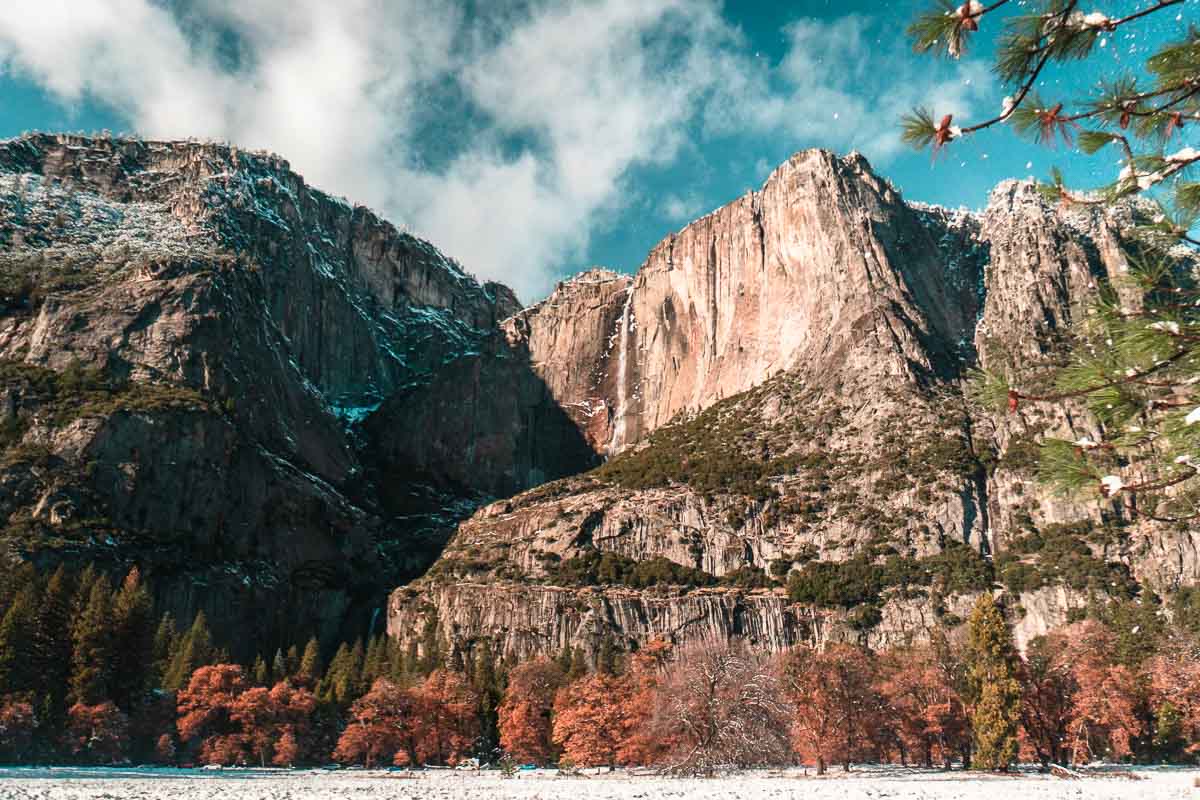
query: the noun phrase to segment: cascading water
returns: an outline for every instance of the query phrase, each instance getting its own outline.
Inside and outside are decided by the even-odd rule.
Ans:
[[[627,381],[627,357],[629,346],[630,318],[633,295],[633,282],[631,281],[626,289],[626,297],[620,320],[620,336],[617,375],[617,405],[613,431],[608,450],[610,456],[614,454],[624,445],[626,436],[626,417],[628,400]]]

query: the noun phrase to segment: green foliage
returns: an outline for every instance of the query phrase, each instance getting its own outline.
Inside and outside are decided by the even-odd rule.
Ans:
[[[36,672],[36,665],[31,662],[28,656],[33,649],[37,615],[40,599],[37,584],[30,584],[18,591],[0,619],[0,695],[29,692],[41,686],[42,676]]]
[[[1172,13],[1179,0],[1160,2],[1112,19],[1080,7],[1078,0],[1031,0],[1017,4],[1002,2],[982,5],[975,11],[969,3],[955,5],[953,0],[938,0],[932,8],[916,17],[907,32],[917,52],[959,57],[966,48],[968,37],[986,31],[996,38],[993,71],[1012,93],[1002,110],[994,116],[961,127],[965,135],[1001,123],[1009,123],[1019,135],[1030,135],[1038,143],[1053,144],[1060,136],[1068,145],[1082,121],[1102,128],[1083,132],[1080,149],[1095,154],[1111,141],[1120,143],[1127,167],[1135,169],[1091,198],[1081,199],[1069,192],[1056,172],[1052,184],[1041,187],[1048,197],[1073,203],[1115,199],[1170,180],[1175,186],[1175,203],[1182,206],[1200,196],[1188,175],[1195,160],[1165,161],[1159,153],[1135,154],[1131,137],[1157,149],[1178,134],[1185,120],[1193,120],[1200,105],[1194,84],[1200,43],[1194,26],[1147,57],[1144,68],[1153,78],[1153,87],[1140,85],[1136,75],[1121,67],[1097,63],[1089,72],[1091,95],[1080,100],[1069,98],[1043,99],[1036,90],[1047,86],[1045,68],[1085,60],[1095,54],[1102,37],[1138,36],[1130,27],[1145,24],[1160,12]],[[920,109],[902,119],[902,139],[916,148],[944,146],[945,138],[935,136],[932,124],[937,110]]]
[[[1115,561],[1108,561],[1094,554],[1093,545],[1101,548],[1124,537],[1120,529],[1098,525],[1090,519],[1076,523],[1050,524],[1014,537],[1002,550],[995,560],[999,580],[1013,593],[1033,591],[1045,586],[1064,585],[1079,591],[1100,592],[1112,597],[1131,597],[1139,588],[1125,564]]]
[[[951,0],[937,0],[936,5],[930,10],[919,15],[908,27],[906,32],[917,52],[938,55],[951,55],[956,57],[965,50],[965,38],[964,21],[957,12],[958,6]]]
[[[1200,585],[1193,585],[1179,588],[1171,599],[1170,608],[1174,625],[1180,629],[1196,636],[1200,636]]]
[[[997,411],[1004,410],[1008,402],[1009,392],[1011,387],[1008,378],[1003,373],[992,370],[974,369],[968,372],[967,393],[969,399],[986,409]]]
[[[956,542],[949,542],[940,553],[916,559],[893,554],[878,564],[863,554],[842,562],[827,561],[810,563],[790,574],[787,584],[789,598],[793,601],[828,607],[852,608],[861,605],[880,605],[886,590],[935,586],[944,593],[962,593],[990,588],[992,581],[991,565],[971,548]]]
[[[1139,597],[1119,596],[1105,604],[1098,604],[1089,610],[1090,615],[1098,619],[1115,633],[1115,643],[1111,655],[1114,661],[1136,671],[1153,655],[1158,651],[1166,632],[1166,626],[1161,613],[1161,601],[1155,596],[1144,593]]]
[[[71,694],[74,700],[89,705],[94,705],[109,700],[109,686],[113,677],[114,631],[112,623],[112,594],[106,578],[97,576],[87,588],[87,598],[81,612],[77,615],[72,629],[73,651],[72,671],[70,680]]]
[[[1157,706],[1154,711],[1154,732],[1151,745],[1157,760],[1170,763],[1182,761],[1190,744],[1186,736],[1183,713],[1167,700]]]
[[[765,479],[794,470],[794,466],[787,461],[756,458],[745,453],[741,439],[751,434],[752,421],[745,416],[727,412],[733,404],[727,401],[712,406],[692,419],[670,423],[651,434],[647,445],[619,455],[598,468],[593,474],[599,479],[630,489],[645,489],[677,484],[687,485],[704,494],[719,492],[737,494],[756,499],[765,499],[775,495]]]
[[[74,360],[62,372],[17,361],[0,359],[0,387],[16,393],[22,400],[17,417],[7,417],[0,426],[0,444],[10,448],[18,443],[27,426],[27,419],[20,413],[26,409],[35,411],[40,423],[57,427],[64,426],[81,417],[104,417],[120,412],[143,412],[150,413],[180,410],[204,410],[209,406],[200,394],[189,388],[169,384],[123,381],[112,378],[102,370],[86,367]]]
[[[153,677],[151,670],[156,625],[154,620],[152,600],[135,567],[129,574],[113,597],[112,610],[113,653],[114,667],[108,695],[120,708],[131,709],[137,708],[150,688]]]
[[[1017,759],[1021,700],[1021,686],[1018,678],[1020,661],[1013,644],[1011,632],[991,594],[985,594],[978,599],[968,620],[968,640],[965,660],[968,703],[972,707],[971,719],[974,742],[973,766],[978,769],[1006,771]]]
[[[922,107],[918,107],[902,118],[902,128],[901,135],[902,141],[916,148],[924,148],[934,141],[937,134],[937,127],[929,110]]]
[[[174,650],[170,655],[162,683],[164,688],[170,690],[178,690],[185,687],[193,671],[198,667],[218,663],[221,653],[213,643],[212,635],[207,622],[207,618],[203,611],[198,611],[191,627],[175,644]]]

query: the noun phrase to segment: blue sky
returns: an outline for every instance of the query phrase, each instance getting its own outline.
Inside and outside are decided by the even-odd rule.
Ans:
[[[912,55],[902,29],[927,0],[762,2],[706,0],[569,0],[507,3],[436,0],[264,0],[248,4],[237,0],[14,0],[0,23],[0,138],[31,130],[135,131],[148,136],[214,138],[278,152],[318,187],[370,206],[459,259],[472,273],[511,284],[526,302],[540,298],[559,278],[595,264],[632,272],[655,243],[690,220],[761,184],[771,169],[798,150],[814,146],[861,151],[911,199],[980,208],[993,184],[1007,177],[1042,176],[1056,163],[1079,185],[1105,182],[1116,170],[1113,154],[1087,158],[1018,141],[1002,127],[959,142],[939,160],[900,147],[897,116],[918,101],[964,121],[992,116],[1006,93],[988,73],[988,24],[974,49],[958,62]],[[1049,73],[1042,91],[1046,97],[1079,97],[1099,72],[1136,69],[1153,46],[1195,19],[1195,2],[1189,2],[1134,30],[1115,34],[1084,71]],[[1091,7],[1114,14],[1145,4],[1129,0],[1097,0]]]

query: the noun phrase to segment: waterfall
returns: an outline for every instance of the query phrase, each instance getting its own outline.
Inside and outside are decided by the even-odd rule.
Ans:
[[[626,297],[620,321],[620,339],[617,374],[617,406],[613,432],[609,446],[609,456],[613,454],[625,443],[626,431],[626,418],[628,399],[626,371],[627,367],[627,356],[629,345],[630,317],[633,295],[633,284],[632,279],[626,289]]]

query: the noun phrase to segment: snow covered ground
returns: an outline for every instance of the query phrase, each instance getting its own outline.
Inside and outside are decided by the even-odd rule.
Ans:
[[[802,771],[754,772],[713,779],[676,779],[621,773],[562,778],[551,771],[523,772],[508,780],[496,772],[432,771],[417,773],[351,770],[339,771],[209,770],[34,768],[0,769],[0,799],[83,800],[304,800],[322,798],[395,798],[402,800],[650,800],[661,798],[760,800],[799,798],[806,800],[1014,800],[1149,798],[1156,800],[1200,800],[1200,789],[1193,787],[1200,770],[1166,768],[1136,769],[1137,780],[1116,775],[1069,780],[1034,774],[1006,777],[957,772],[947,773],[878,767],[843,775],[836,771],[822,779],[805,775]]]

